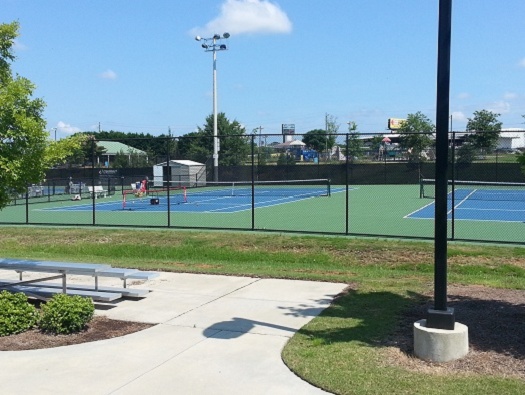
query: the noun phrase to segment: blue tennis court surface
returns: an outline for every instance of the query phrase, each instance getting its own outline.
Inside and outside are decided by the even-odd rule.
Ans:
[[[188,192],[186,196],[176,192],[169,196],[170,212],[206,213],[233,213],[252,209],[251,188],[246,188],[242,190],[238,188],[233,195],[230,190],[216,191]],[[145,212],[166,212],[168,207],[168,196],[153,194],[139,198],[128,196],[124,205],[121,196],[114,196],[110,198],[96,200],[96,211],[119,211],[124,212],[128,211]],[[257,190],[254,199],[255,209],[296,202],[307,199],[318,198],[326,198],[326,194],[319,193],[319,189],[310,189],[306,188],[300,189],[295,188],[291,190],[281,190],[277,193],[273,190]],[[92,211],[93,207],[91,199],[74,205],[42,209],[48,211]],[[347,189],[339,187],[331,189],[331,193],[338,193]],[[151,198],[158,198],[160,204],[151,204]]]
[[[448,218],[452,219],[452,209],[454,208],[454,219],[459,220],[489,221],[512,222],[525,222],[525,191],[493,190],[459,189],[454,192],[454,206],[452,206],[452,202],[451,193],[449,193],[448,200]],[[426,205],[420,209],[407,215],[405,218],[425,219],[434,219],[435,209],[435,201]]]

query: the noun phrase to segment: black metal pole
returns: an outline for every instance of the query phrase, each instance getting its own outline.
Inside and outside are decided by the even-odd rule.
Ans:
[[[167,180],[167,228],[171,227],[171,206],[170,197],[171,175],[171,168],[170,163],[171,159],[170,155],[171,145],[171,134],[170,132],[170,137],[167,138],[166,146],[167,152],[166,158],[167,160],[166,165],[167,163],[167,171],[168,175]]]
[[[25,202],[25,208],[26,224],[29,224],[29,190],[30,184],[26,183],[26,187]]]
[[[95,141],[94,139],[91,141],[92,159],[91,184],[92,186],[92,197],[91,195],[92,201],[92,225],[95,226],[96,224],[96,205],[95,201],[96,195],[94,191],[95,168]],[[82,189],[82,184],[80,181],[79,186],[79,193]]]
[[[439,7],[438,58],[437,77],[436,133],[436,172],[435,177],[436,181],[435,190],[436,194],[435,209],[435,227],[434,296],[434,309],[428,310],[426,327],[453,330],[455,325],[454,309],[447,307],[447,215],[448,171],[448,130],[449,108],[450,74],[451,24],[452,0],[439,0]]]
[[[349,231],[349,157],[350,153],[349,150],[349,135],[347,132],[346,137],[346,157],[345,176],[346,182],[345,180],[346,192],[346,202],[345,227],[345,234],[348,235]]]
[[[251,142],[251,159],[252,157],[251,166],[251,229],[254,230],[255,228],[255,179],[254,158],[254,149],[255,137],[256,136],[252,135]]]
[[[452,168],[451,187],[451,240],[455,240],[455,178],[456,180],[455,169],[456,165],[455,158],[456,153],[455,152],[456,147],[455,144],[456,138],[456,134],[452,131],[452,157],[451,164]]]

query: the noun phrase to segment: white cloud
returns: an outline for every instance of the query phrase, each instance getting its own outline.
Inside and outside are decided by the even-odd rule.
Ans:
[[[69,124],[59,121],[57,124],[57,131],[64,134],[72,134],[83,131],[81,129],[73,126]]]
[[[463,92],[457,95],[458,99],[463,99],[461,100],[468,99],[470,96],[470,94],[465,92]]]
[[[99,74],[99,77],[103,79],[108,79],[113,80],[117,79],[117,75],[113,70],[109,69]]]
[[[519,62],[519,66],[525,68],[525,58],[522,58]]]
[[[467,118],[463,112],[459,111],[456,111],[451,113],[452,119],[453,121],[460,122],[467,122],[468,119]]]
[[[503,96],[504,99],[507,100],[512,100],[518,98],[518,94],[514,92],[505,92],[505,94]]]
[[[501,114],[505,114],[510,112],[511,104],[506,101],[501,100],[492,103],[488,106],[487,110],[497,113]]]
[[[27,48],[27,46],[19,41],[15,39],[14,41],[13,39],[13,46],[14,50],[21,51],[26,50]]]
[[[268,0],[227,0],[222,4],[219,16],[209,22],[203,27],[195,27],[189,32],[193,35],[199,34],[204,35],[222,34],[224,31],[233,34],[260,33],[289,33],[292,29],[292,24],[285,12],[277,5]]]

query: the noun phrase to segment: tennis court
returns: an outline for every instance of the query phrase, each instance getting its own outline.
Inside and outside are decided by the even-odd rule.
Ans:
[[[104,202],[98,202],[96,208],[98,212],[117,211],[164,212],[169,211],[179,213],[235,213],[260,208],[286,204],[308,199],[328,197],[333,193],[339,193],[347,190],[341,187],[331,188],[327,180],[310,180],[294,185],[290,182],[278,183],[258,183],[252,188],[251,183],[236,182],[230,183],[209,183],[202,187],[190,188],[183,187],[166,189],[151,189],[147,195],[137,196],[131,192],[123,194],[122,202],[116,199]],[[89,200],[87,203],[69,206],[62,206],[43,208],[44,211],[93,211],[93,205]]]
[[[310,183],[303,181],[294,184],[288,181],[274,185],[257,183],[253,186],[240,183],[225,185],[213,185],[209,183],[202,187],[186,189],[186,197],[183,189],[150,191],[148,195],[138,197],[131,193],[127,193],[124,207],[122,190],[98,199],[83,198],[79,201],[64,200],[58,201],[48,201],[44,198],[32,198],[36,204],[10,206],[0,211],[0,223],[23,224],[51,224],[83,226],[121,226],[139,228],[156,227],[198,229],[270,230],[274,231],[395,237],[434,238],[434,211],[433,186],[425,186],[425,196],[420,195],[420,184],[394,185],[349,185],[347,192],[347,185],[326,185],[326,181]],[[449,209],[454,208],[454,219],[449,221],[449,236],[455,239],[525,243],[525,200],[508,201],[489,199],[480,195],[472,194],[470,190],[463,192],[457,187],[454,194],[454,205],[450,199]],[[151,204],[152,198],[159,199],[159,204]]]
[[[448,218],[458,220],[513,222],[525,223],[525,185],[518,183],[502,183],[459,181],[450,181],[449,185],[453,188],[448,194]],[[431,202],[420,209],[407,215],[407,218],[428,219],[434,219],[435,202]],[[422,197],[433,198],[433,190],[434,180],[422,180],[421,189]],[[430,193],[424,187],[430,187]]]

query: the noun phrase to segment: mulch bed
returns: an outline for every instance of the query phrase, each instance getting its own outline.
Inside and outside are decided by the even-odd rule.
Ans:
[[[464,358],[446,363],[436,363],[420,360],[413,355],[413,338],[412,329],[413,323],[425,317],[426,311],[433,306],[432,295],[428,295],[428,300],[405,313],[398,328],[393,335],[381,344],[387,346],[384,364],[401,366],[409,370],[434,374],[480,374],[519,378],[525,381],[525,291],[519,290],[496,289],[478,286],[448,286],[449,306],[455,308],[456,321],[468,326],[469,334],[469,353]]]
[[[129,334],[151,327],[151,324],[114,320],[101,316],[95,316],[89,323],[86,329],[77,333],[66,335],[55,335],[43,333],[37,329],[33,329],[19,334],[2,337],[0,337],[0,351],[10,351],[40,349],[71,345],[117,337]]]

